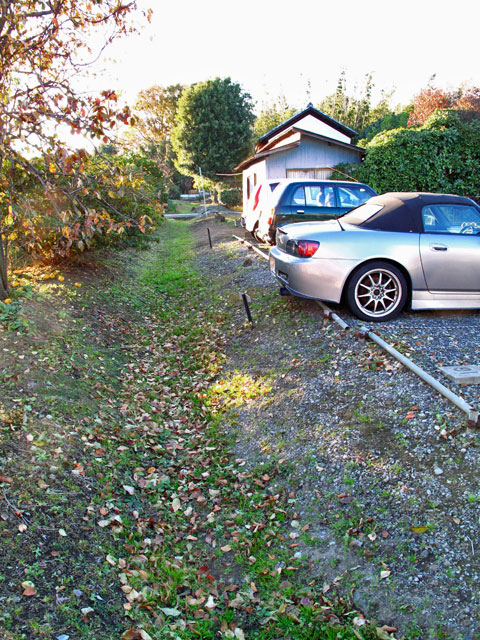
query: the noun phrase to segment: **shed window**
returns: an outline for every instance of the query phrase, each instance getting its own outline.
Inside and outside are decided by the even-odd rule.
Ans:
[[[315,179],[327,179],[331,176],[333,172],[331,168],[305,168],[301,169],[300,168],[296,169],[286,169],[286,178]]]

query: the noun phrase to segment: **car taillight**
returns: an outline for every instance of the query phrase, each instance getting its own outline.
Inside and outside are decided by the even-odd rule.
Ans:
[[[288,240],[286,247],[286,252],[292,255],[299,257],[311,257],[317,250],[320,244],[320,243],[316,241],[302,240],[294,241],[296,240]]]
[[[303,240],[297,241],[297,247],[299,256],[304,257],[309,257],[313,255],[317,250],[319,246],[319,242],[313,241]]]

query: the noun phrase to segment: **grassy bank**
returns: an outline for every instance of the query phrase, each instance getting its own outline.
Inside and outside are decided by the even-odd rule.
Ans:
[[[141,639],[246,638],[268,640],[287,637],[295,640],[369,638],[379,637],[340,596],[322,592],[323,586],[309,576],[308,562],[296,552],[298,537],[304,533],[295,511],[295,497],[288,487],[289,467],[275,457],[249,470],[230,455],[231,437],[223,425],[232,420],[232,409],[247,398],[268,393],[268,380],[251,386],[238,375],[238,385],[223,386],[217,379],[225,359],[224,346],[232,331],[225,299],[212,282],[204,283],[195,269],[193,240],[189,227],[181,223],[163,224],[158,241],[142,252],[126,251],[68,272],[37,272],[31,275],[32,296],[22,304],[25,333],[2,329],[1,469],[0,637],[5,639],[38,638]]]

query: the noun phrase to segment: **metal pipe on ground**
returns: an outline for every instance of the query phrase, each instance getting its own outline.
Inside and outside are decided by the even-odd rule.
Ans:
[[[240,243],[244,244],[253,250],[260,255],[263,259],[267,260],[269,259],[268,255],[263,252],[251,243],[246,240],[235,235],[232,235],[233,238],[238,240]]]
[[[361,330],[362,334],[367,337],[378,345],[399,361],[406,367],[446,398],[461,410],[468,415],[468,421],[471,425],[476,426],[479,418],[479,412],[476,410],[462,398],[443,385],[429,374],[415,364],[409,359],[399,352],[377,335],[363,326]]]
[[[335,313],[326,305],[322,301],[317,301],[317,303],[322,309],[324,314],[327,318],[331,318],[333,320],[344,330],[350,329],[350,326],[346,323]]]

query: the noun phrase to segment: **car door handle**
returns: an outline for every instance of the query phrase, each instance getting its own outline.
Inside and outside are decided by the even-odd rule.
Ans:
[[[301,209],[297,210],[297,213],[304,213],[304,210],[299,210]]]
[[[431,244],[430,247],[433,251],[446,251],[448,250],[447,246],[440,244]]]

